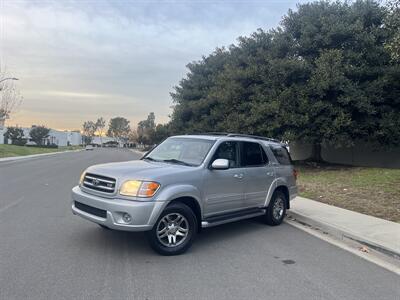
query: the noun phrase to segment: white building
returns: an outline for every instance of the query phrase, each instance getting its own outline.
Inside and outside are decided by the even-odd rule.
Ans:
[[[4,144],[4,135],[6,131],[6,128],[2,127],[0,127],[0,144]]]
[[[78,145],[82,145],[82,136],[80,132],[76,131],[58,131],[50,128],[49,136],[44,140],[44,144],[55,144],[59,146]],[[0,145],[5,143],[4,135],[7,130],[7,126],[0,129]],[[21,128],[24,133],[24,137],[28,142],[32,142],[29,135],[31,128]],[[8,143],[12,143],[9,140]]]
[[[68,141],[70,145],[79,145],[83,144],[82,136],[80,132],[78,131],[70,131],[72,132],[68,132]]]

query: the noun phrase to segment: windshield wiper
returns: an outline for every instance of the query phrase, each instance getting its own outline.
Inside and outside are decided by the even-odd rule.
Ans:
[[[154,159],[150,157],[145,157],[141,159],[145,160],[156,161],[160,161],[158,160]]]
[[[164,159],[166,160],[162,160],[162,162],[173,163],[179,164],[187,166],[194,166],[196,165],[192,164],[179,160],[175,159]]]

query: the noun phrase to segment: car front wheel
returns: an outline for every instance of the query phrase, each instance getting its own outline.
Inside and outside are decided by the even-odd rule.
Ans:
[[[160,216],[152,230],[147,233],[147,236],[151,247],[157,252],[162,255],[177,255],[185,252],[191,245],[197,233],[197,220],[192,210],[186,205],[182,203],[174,203],[166,207],[166,208]]]

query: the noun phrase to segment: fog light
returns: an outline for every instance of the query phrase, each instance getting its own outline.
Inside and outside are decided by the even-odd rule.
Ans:
[[[124,213],[122,216],[123,221],[127,223],[130,223],[132,221],[132,217],[127,213]]]

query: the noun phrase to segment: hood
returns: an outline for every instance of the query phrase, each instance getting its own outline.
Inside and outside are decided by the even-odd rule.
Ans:
[[[156,180],[161,177],[165,175],[171,176],[171,174],[183,172],[188,169],[192,169],[192,167],[159,162],[153,162],[141,160],[133,160],[135,161],[130,161],[114,163],[110,163],[91,166],[86,170],[87,172],[110,177],[118,179],[128,179],[151,180]]]

